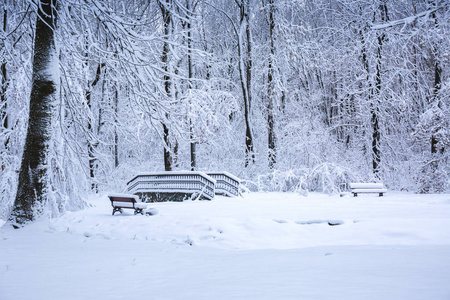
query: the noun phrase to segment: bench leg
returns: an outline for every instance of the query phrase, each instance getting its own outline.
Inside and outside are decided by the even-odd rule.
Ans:
[[[135,208],[134,214],[137,215],[139,212],[142,216],[143,214],[143,209],[141,208]]]
[[[113,210],[112,215],[113,215],[117,212],[123,213],[123,210],[120,208],[118,208],[114,207]]]
[[[383,195],[383,193],[379,193],[379,197],[382,197]]]
[[[353,193],[354,197],[357,197],[357,193]]]

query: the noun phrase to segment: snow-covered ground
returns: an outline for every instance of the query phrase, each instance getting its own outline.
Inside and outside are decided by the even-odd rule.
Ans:
[[[112,209],[106,195],[90,199],[91,207],[85,210],[66,214],[58,219],[38,221],[19,230],[6,226],[0,228],[0,300],[43,299],[93,299],[97,300],[128,299],[337,299],[450,300],[450,195],[419,195],[391,192],[384,197],[362,195],[356,198],[311,194],[307,197],[289,193],[251,193],[242,198],[217,197],[212,201],[189,201],[181,203],[155,203],[150,205],[159,211],[155,216],[134,215],[131,210],[111,216]]]

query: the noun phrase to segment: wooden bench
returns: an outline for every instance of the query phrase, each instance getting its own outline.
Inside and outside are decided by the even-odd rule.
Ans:
[[[109,194],[108,197],[110,199],[113,210],[112,215],[113,215],[117,212],[123,213],[123,209],[133,209],[135,215],[139,213],[143,215],[144,214],[144,210],[147,207],[145,203],[138,202],[139,200],[138,196],[127,194]]]
[[[359,193],[378,193],[380,197],[384,195],[383,194],[387,192],[387,190],[384,186],[383,183],[350,183],[349,186],[351,190],[351,193],[353,193],[354,197],[357,197]]]

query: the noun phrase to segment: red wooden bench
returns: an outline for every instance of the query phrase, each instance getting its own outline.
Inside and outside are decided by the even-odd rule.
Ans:
[[[113,215],[117,212],[123,213],[123,209],[133,209],[135,215],[139,213],[143,215],[144,211],[147,207],[145,203],[138,202],[139,200],[138,196],[134,195],[126,194],[109,194],[108,197],[110,199],[113,210],[112,215]]]

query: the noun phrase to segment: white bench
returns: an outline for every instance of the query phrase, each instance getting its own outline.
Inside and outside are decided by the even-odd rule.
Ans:
[[[353,193],[354,197],[357,197],[359,193],[378,193],[380,197],[384,195],[383,194],[387,192],[387,190],[384,186],[383,183],[350,183],[349,186],[351,190],[351,193]]]

